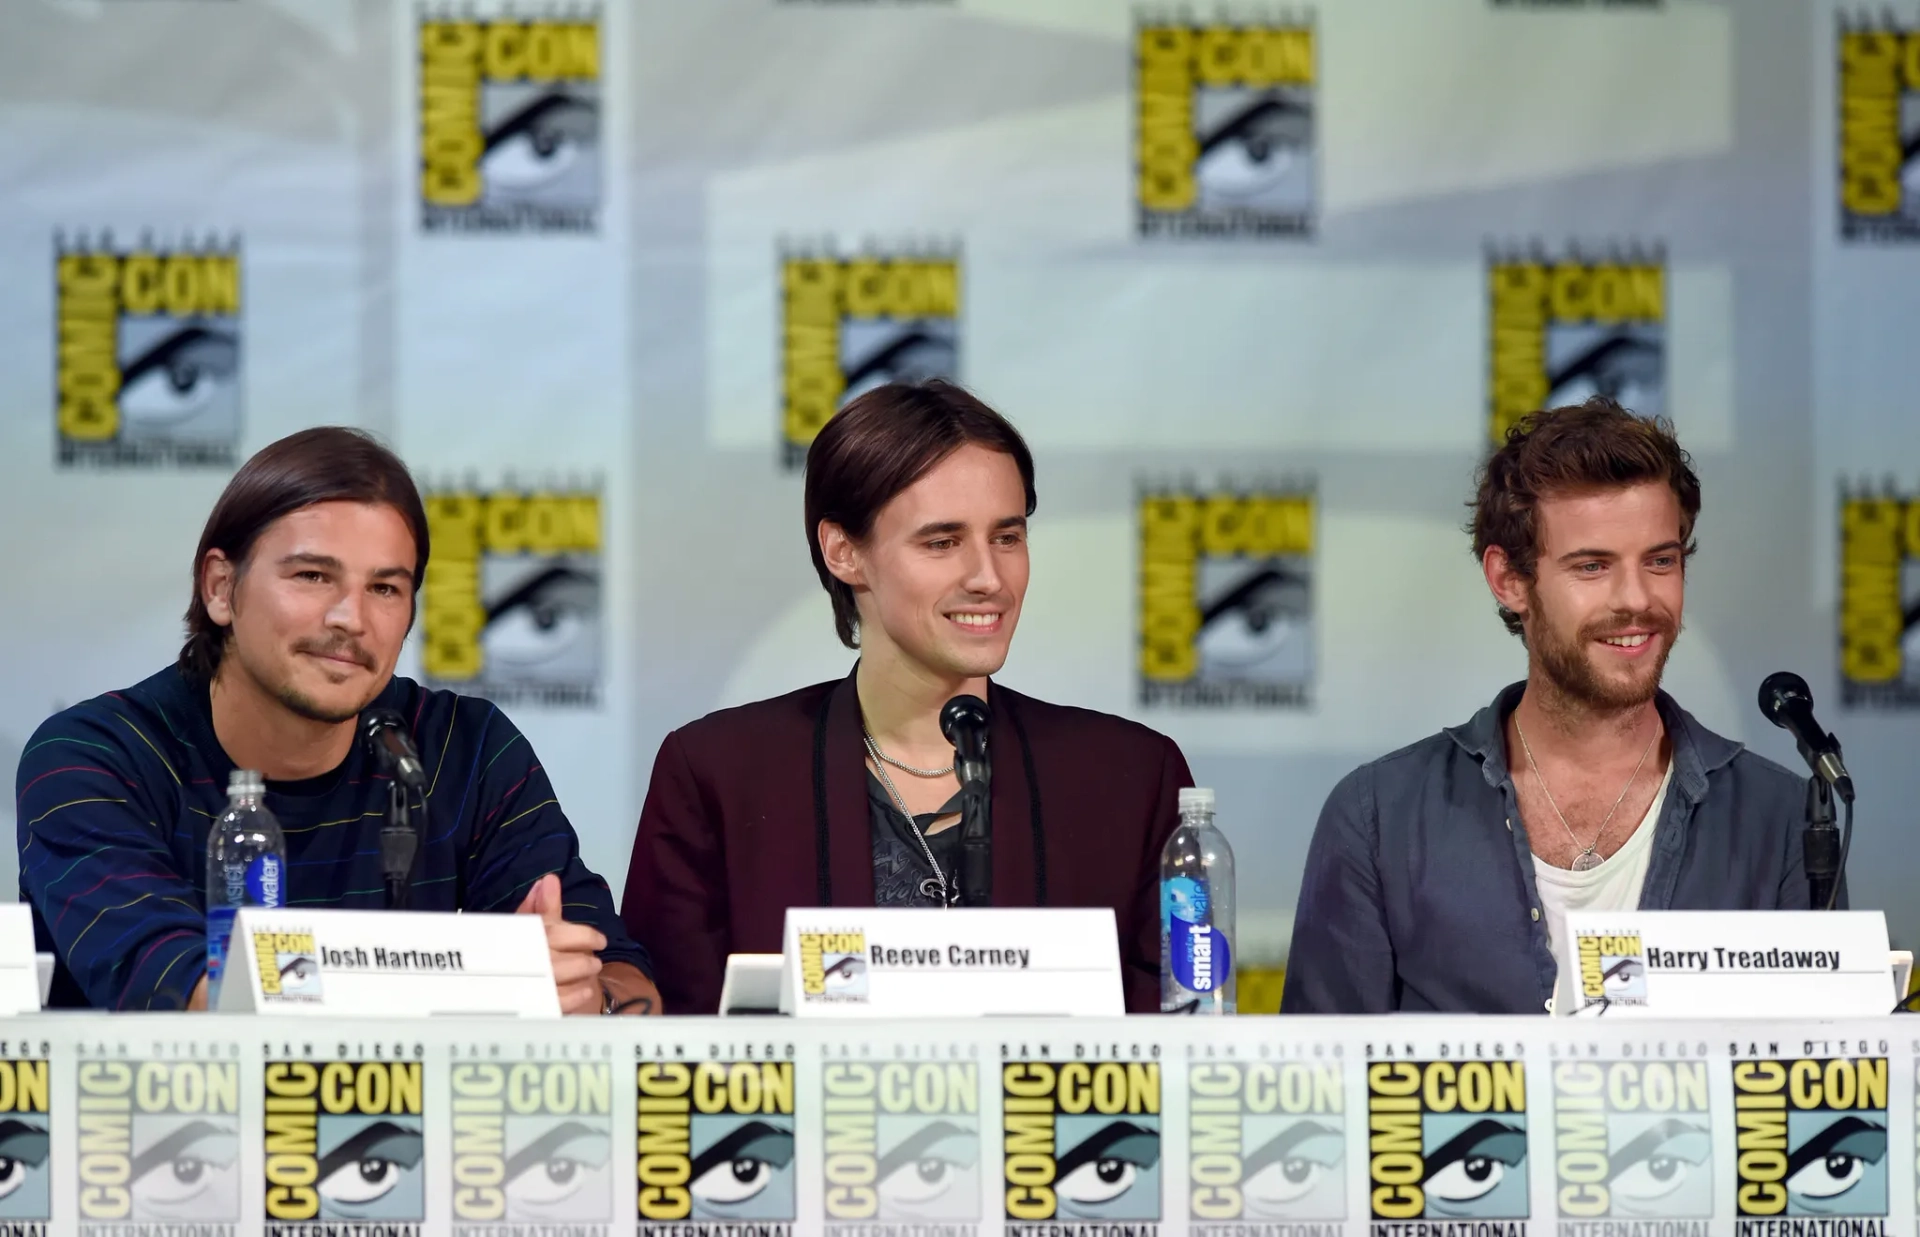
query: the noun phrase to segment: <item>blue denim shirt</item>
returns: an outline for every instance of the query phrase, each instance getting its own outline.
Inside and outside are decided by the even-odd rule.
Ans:
[[[1557,971],[1536,886],[1531,851],[1506,760],[1504,723],[1525,689],[1517,682],[1469,721],[1363,766],[1339,782],[1323,808],[1311,845],[1296,914],[1282,1006],[1285,1013],[1344,1014],[1413,1011],[1543,1013],[1552,997]],[[1656,831],[1640,903],[1641,909],[1763,909],[1808,907],[1800,840],[1805,818],[1805,780],[1704,728],[1663,692],[1656,703],[1672,742],[1673,776]]]

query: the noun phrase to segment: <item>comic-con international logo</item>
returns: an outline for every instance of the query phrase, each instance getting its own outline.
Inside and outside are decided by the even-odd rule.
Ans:
[[[1141,703],[1196,707],[1288,707],[1309,704],[1315,673],[1313,554],[1316,498],[1308,489],[1274,490],[1150,490],[1139,497],[1140,551],[1139,585],[1140,675]]]
[[[43,1237],[51,1214],[51,1128],[47,1059],[0,1059],[0,1231],[11,1237]]]
[[[1708,1218],[1713,1212],[1712,1138],[1706,1064],[1698,1061],[1565,1061],[1553,1066],[1555,1106],[1554,1144],[1557,1211],[1562,1218],[1683,1220]]]
[[[860,931],[803,931],[798,933],[798,957],[802,1000],[809,1002],[828,1002],[865,1003],[869,997],[869,966],[865,933]]]
[[[1582,931],[1574,935],[1580,1008],[1597,1005],[1644,1006],[1647,1002],[1647,963],[1643,942],[1638,934]]]
[[[735,1230],[724,1222],[737,1222],[739,1231],[774,1237],[790,1237],[796,1213],[794,1162],[794,1068],[792,1062],[644,1062],[637,1066],[637,1158],[639,1233],[675,1237],[695,1231]]]
[[[829,1061],[822,1069],[824,1207],[831,1237],[838,1221],[855,1226],[844,1230],[858,1235],[866,1222],[925,1221],[976,1222],[981,1219],[979,1085],[977,1064],[971,1061],[863,1062]]]
[[[1143,20],[1136,32],[1135,197],[1141,237],[1301,236],[1312,232],[1316,197],[1315,141],[1315,39],[1311,25],[1196,25]]]
[[[1908,241],[1920,239],[1920,28],[1893,23],[1888,13],[1862,5],[1859,13],[1841,15],[1837,38],[1839,219],[1842,239],[1865,241]]]
[[[231,1234],[240,1214],[239,1067],[232,1061],[115,1060],[82,1060],[76,1068],[78,1209],[82,1231],[127,1236],[127,1224],[191,1222],[202,1237]]]
[[[1842,489],[1839,514],[1840,564],[1838,617],[1842,697],[1847,706],[1904,709],[1920,707],[1920,498],[1889,485],[1882,487],[1850,487]]]
[[[1109,1221],[1158,1221],[1161,1216],[1161,1073],[1158,1061],[1018,1062],[1002,1065],[1004,1212],[1008,1237],[1071,1237],[1112,1232]]]
[[[555,706],[593,706],[600,698],[604,677],[600,492],[574,487],[523,491],[510,486],[489,491],[472,485],[428,493],[425,501],[434,553],[433,568],[422,595],[422,671],[433,686],[507,703],[529,702]]]
[[[1880,1221],[1850,1226],[1845,1232],[1885,1236],[1888,1211],[1888,1061],[1879,1057],[1741,1060],[1732,1064],[1736,1142],[1735,1180],[1736,1214],[1740,1217],[1846,1217]],[[1781,1231],[1778,1227],[1743,1219],[1737,1232],[1756,1236]]]
[[[1664,251],[1657,246],[1630,246],[1625,249],[1590,253],[1575,249],[1551,255],[1541,246],[1526,252],[1495,252],[1489,259],[1490,313],[1490,434],[1493,445],[1501,445],[1514,422],[1531,411],[1581,402],[1594,394],[1607,395],[1644,416],[1667,415],[1667,313]]]
[[[1197,1237],[1235,1234],[1242,1225],[1211,1225],[1208,1221],[1336,1221],[1346,1216],[1344,1082],[1339,1064],[1307,1062],[1197,1062],[1189,1069],[1189,1211]]]
[[[484,1232],[493,1237],[561,1230],[548,1228],[558,1224],[580,1237],[603,1232],[612,1219],[611,1065],[605,1061],[487,1062],[454,1062],[449,1071],[452,1212],[456,1232]]]
[[[268,1237],[299,1237],[321,1223],[333,1237],[411,1237],[425,1219],[423,1085],[420,1062],[267,1061],[263,1073],[264,1150],[263,1163],[264,1212]]]
[[[258,967],[262,1000],[266,1004],[318,1004],[322,998],[321,956],[311,931],[259,931],[253,933],[251,943]]]
[[[1526,1220],[1530,1214],[1527,1175],[1527,1099],[1523,1062],[1502,1060],[1375,1062],[1367,1068],[1368,1095],[1370,1212],[1375,1220]],[[1523,1224],[1501,1227],[1503,1235],[1524,1233]]]
[[[960,260],[957,250],[874,252],[843,258],[830,252],[790,251],[780,257],[782,314],[781,359],[782,457],[787,467],[798,467],[814,437],[836,411],[861,393],[887,383],[958,377]]]
[[[600,17],[597,10],[566,13],[545,5],[540,13],[499,13],[484,21],[424,11],[419,26],[419,118],[421,219],[425,231],[534,232],[592,232],[602,200]]]
[[[55,257],[56,317],[55,351],[57,455],[61,465],[175,465],[231,467],[240,439],[241,268],[238,240],[121,245],[105,234],[57,240]]]

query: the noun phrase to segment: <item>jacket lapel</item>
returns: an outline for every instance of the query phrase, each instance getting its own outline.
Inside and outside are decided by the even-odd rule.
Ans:
[[[992,771],[993,904],[997,906],[1036,906],[1036,871],[1032,812],[1033,790],[1027,778],[1028,755],[1013,717],[1017,695],[990,682],[988,695],[990,711],[989,749]]]

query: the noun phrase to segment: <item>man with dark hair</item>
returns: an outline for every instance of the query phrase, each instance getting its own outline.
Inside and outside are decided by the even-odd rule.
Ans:
[[[786,908],[841,905],[948,906],[960,891],[960,788],[938,716],[951,697],[973,693],[990,709],[992,901],[996,906],[1109,906],[1116,912],[1129,1009],[1158,1008],[1158,860],[1177,819],[1177,792],[1192,781],[1180,752],[1168,738],[1117,717],[1043,703],[989,680],[1005,661],[1028,583],[1027,522],[1035,507],[1032,457],[1013,425],[961,388],[939,380],[877,387],[853,400],[823,428],[808,452],[804,504],[807,543],[842,642],[861,653],[852,675],[758,703],[715,713],[671,733],[661,745],[639,826],[622,910],[628,927],[656,958],[661,992],[676,1012],[714,1012],[728,953],[779,951]]]
[[[1527,647],[1529,673],[1467,722],[1361,767],[1329,795],[1311,844],[1295,921],[1283,1003],[1288,1013],[1368,1013],[1393,1010],[1534,1013],[1572,1000],[1569,977],[1559,975],[1554,949],[1569,910],[1805,908],[1808,898],[1797,836],[1805,797],[1803,780],[1703,727],[1659,688],[1663,667],[1682,626],[1685,574],[1700,504],[1700,484],[1670,428],[1599,397],[1524,417],[1481,471],[1471,526],[1473,549],[1504,623]]]
[[[394,677],[395,663],[413,620],[429,557],[427,521],[418,492],[400,459],[358,430],[328,427],[301,431],[262,450],[239,470],[216,503],[195,555],[186,639],[177,664],[130,688],[75,705],[43,723],[24,750],[17,779],[21,890],[34,912],[37,937],[59,958],[53,1003],[121,1009],[205,1009],[207,946],[203,881],[208,827],[225,809],[229,776],[237,767],[259,771],[288,843],[288,906],[382,907],[386,894],[375,832],[386,808],[387,782],[358,738],[360,716],[373,707],[393,710],[406,722],[429,774],[426,819],[412,873],[412,906],[432,910],[515,911],[543,917],[562,1008],[568,1012],[650,1012],[658,1007],[645,953],[628,938],[614,914],[608,887],[580,862],[576,837],[528,743],[494,705]]]

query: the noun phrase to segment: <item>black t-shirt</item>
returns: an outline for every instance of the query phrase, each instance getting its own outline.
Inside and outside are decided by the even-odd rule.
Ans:
[[[884,907],[940,907],[938,894],[922,892],[922,882],[933,876],[922,847],[883,783],[868,768],[867,785],[869,794],[874,882],[874,905]],[[955,825],[924,839],[936,862],[951,886],[958,876],[961,828]],[[923,833],[937,819],[960,811],[960,792],[956,789],[952,797],[936,811],[913,818]]]

